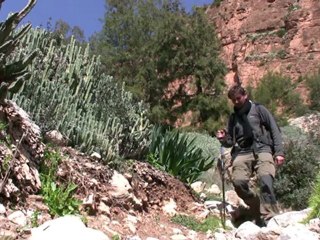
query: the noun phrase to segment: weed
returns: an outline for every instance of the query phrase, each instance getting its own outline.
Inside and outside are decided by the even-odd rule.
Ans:
[[[11,160],[12,160],[12,155],[5,155],[5,156],[2,163],[2,168],[6,171],[9,169]]]
[[[57,170],[59,162],[61,161],[61,155],[54,151],[45,151],[45,160],[40,169],[41,174],[40,175],[42,186],[41,192],[44,198],[45,203],[48,205],[50,214],[54,216],[61,216],[69,214],[74,214],[79,212],[78,207],[79,209],[80,201],[73,197],[73,194],[78,186],[73,183],[69,183],[65,185],[60,186],[56,184],[56,176],[55,174]]]
[[[0,131],[3,131],[7,129],[8,125],[8,124],[2,121],[0,121]]]
[[[118,235],[113,235],[111,239],[114,240],[121,240],[121,237]]]
[[[277,36],[281,38],[283,38],[286,34],[287,32],[285,28],[280,28],[276,33]]]
[[[35,210],[31,216],[31,221],[30,219],[31,223],[31,227],[34,228],[39,226],[39,223],[38,222],[40,213],[37,209],[36,212]]]
[[[195,231],[206,232],[209,230],[214,231],[221,226],[220,224],[221,222],[219,218],[215,216],[210,216],[203,221],[202,222],[198,220],[192,216],[180,215],[176,215],[170,220],[173,221],[175,223],[182,225],[190,229]]]
[[[300,5],[291,5],[288,7],[288,11],[289,13],[295,11],[296,11],[302,8],[301,7]]]
[[[279,50],[277,53],[277,57],[279,57],[281,59],[285,59],[287,56],[287,52],[283,49]]]

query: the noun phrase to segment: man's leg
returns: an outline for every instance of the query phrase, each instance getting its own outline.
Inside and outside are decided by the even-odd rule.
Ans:
[[[249,208],[242,211],[243,217],[244,217],[244,221],[249,220],[255,220],[255,222],[260,221],[260,204],[259,197],[256,192],[252,191],[250,187],[249,181],[252,174],[252,169],[254,158],[253,153],[249,153],[244,155],[238,155],[233,162],[232,176],[234,188],[238,196],[243,199]]]
[[[237,155],[234,160],[232,166],[232,179],[235,190],[239,197],[243,199],[244,200],[254,197],[254,193],[250,190],[249,185],[249,180],[252,173],[252,163],[254,159],[252,154],[248,153],[250,154]]]
[[[273,187],[273,182],[275,174],[275,166],[273,158],[270,153],[258,153],[258,161],[256,166],[257,170],[258,179],[260,186],[260,211],[263,219],[266,223],[271,218],[279,213],[276,199]]]

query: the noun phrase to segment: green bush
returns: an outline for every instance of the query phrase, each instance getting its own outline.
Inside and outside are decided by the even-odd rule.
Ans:
[[[286,155],[286,161],[284,165],[278,168],[274,184],[276,195],[281,205],[287,208],[291,207],[292,209],[299,210],[303,209],[308,207],[308,199],[310,196],[312,190],[311,186],[319,170],[319,152],[318,147],[306,141],[304,142],[291,140],[287,143],[285,147]]]
[[[192,216],[180,215],[176,215],[170,220],[173,222],[184,226],[190,229],[195,231],[206,232],[209,230],[214,231],[218,228],[221,227],[221,222],[219,218],[215,216],[210,216],[205,219],[202,221],[197,220],[196,218]]]
[[[213,165],[213,160],[210,160],[209,157],[205,157],[203,150],[194,145],[195,138],[189,138],[187,134],[180,132],[176,130],[171,131],[162,126],[155,126],[151,138],[151,143],[149,147],[149,151],[148,160],[151,164],[155,165],[161,168],[172,175],[177,177],[184,182],[191,183],[195,181],[199,176],[202,172],[207,170]]]
[[[61,155],[56,152],[52,151],[46,151],[44,158],[45,159],[41,166],[40,170],[41,188],[41,193],[44,198],[44,202],[48,205],[49,209],[49,213],[53,216],[63,216],[69,214],[74,214],[79,212],[80,201],[76,199],[73,195],[77,187],[74,183],[69,183],[65,185],[56,185],[57,177],[56,173],[58,168],[58,165],[61,160]]]
[[[299,116],[303,115],[306,111],[306,106],[304,106],[299,94],[294,91],[297,83],[292,83],[291,79],[278,73],[268,72],[259,82],[257,88],[252,91],[254,100],[266,106],[275,116],[279,120],[284,120],[289,117],[295,116]],[[278,114],[279,107],[282,109],[281,116]]]

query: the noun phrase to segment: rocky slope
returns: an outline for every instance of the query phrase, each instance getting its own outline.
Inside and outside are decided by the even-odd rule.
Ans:
[[[219,5],[213,4],[205,11],[215,26],[222,45],[222,51],[221,55],[228,67],[228,73],[226,77],[227,84],[232,84],[238,76],[245,85],[258,80],[269,71],[276,71],[296,79],[300,76],[312,73],[318,70],[320,57],[320,43],[318,39],[320,35],[320,1],[316,0],[222,0]]]

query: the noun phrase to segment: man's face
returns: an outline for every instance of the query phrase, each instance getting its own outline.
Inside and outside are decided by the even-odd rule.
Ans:
[[[241,95],[243,94],[236,94],[231,100],[235,107],[237,108],[241,108],[247,100],[247,94]]]

